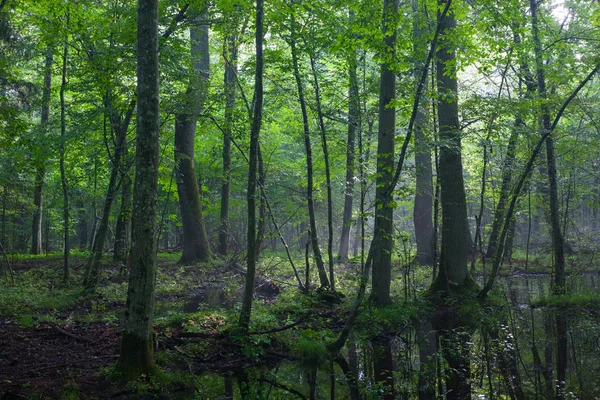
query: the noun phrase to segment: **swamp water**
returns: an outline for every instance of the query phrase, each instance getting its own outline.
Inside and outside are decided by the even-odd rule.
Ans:
[[[467,364],[456,368],[470,377],[470,391],[472,399],[600,399],[600,310],[596,307],[571,307],[559,309],[538,301],[549,295],[550,277],[546,275],[522,275],[499,280],[499,286],[509,302],[500,312],[484,311],[472,334],[463,336],[451,350],[464,353]],[[469,398],[463,394],[448,393],[447,377],[448,365],[438,354],[439,337],[428,323],[419,328],[407,327],[397,336],[368,340],[352,337],[337,360],[326,360],[317,366],[309,366],[300,362],[287,361],[271,366],[256,367],[240,372],[229,371],[225,374],[205,373],[197,377],[201,387],[195,398],[206,399],[241,398],[240,386],[249,387],[250,398],[271,399],[401,399]],[[596,273],[570,278],[570,293],[599,293],[600,277]]]

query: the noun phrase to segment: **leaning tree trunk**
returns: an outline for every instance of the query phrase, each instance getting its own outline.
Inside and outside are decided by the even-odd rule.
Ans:
[[[191,50],[194,70],[187,92],[186,106],[181,114],[176,115],[175,130],[175,144],[174,148],[176,167],[176,176],[183,230],[183,252],[179,262],[183,264],[206,261],[212,255],[205,228],[199,187],[196,176],[194,158],[194,149],[196,122],[206,98],[210,69],[208,34],[208,25],[190,27]],[[206,8],[202,14],[206,18]]]
[[[377,155],[375,228],[377,243],[373,243],[376,247],[373,253],[372,288],[372,298],[376,305],[384,305],[390,302],[390,291],[393,242],[393,189],[391,185],[393,180],[394,166],[395,112],[394,102],[396,93],[396,76],[391,67],[395,61],[397,31],[395,27],[395,19],[398,12],[399,0],[384,0],[383,23],[382,31],[385,38],[385,53],[381,55],[380,93],[379,104],[379,122]]]
[[[34,195],[34,210],[32,226],[32,239],[31,254],[42,254],[42,226],[43,204],[43,189],[45,180],[46,170],[45,161],[41,155],[36,155],[37,162],[35,174]],[[51,92],[52,74],[53,52],[52,48],[48,46],[46,52],[44,75],[44,83],[42,97],[41,120],[41,130],[44,135],[48,132],[49,110]],[[44,154],[40,148],[39,153]]]
[[[296,49],[296,43],[295,20],[292,20],[291,25],[292,32],[291,33],[290,44],[292,56],[293,69],[298,91],[298,95],[302,113],[305,151],[306,152],[307,174],[307,201],[309,214],[310,230],[309,234],[318,271],[321,287],[329,287],[329,282],[325,269],[319,245],[317,230],[313,196],[313,172],[312,149],[307,109],[304,94],[304,90],[299,68],[298,56]]]
[[[359,125],[360,111],[360,103],[357,70],[357,63],[355,50],[351,50],[348,58],[349,64],[348,120],[347,133],[346,160],[346,171],[345,190],[342,228],[340,238],[339,256],[342,261],[347,261],[348,257],[350,236],[350,231],[352,222],[353,200],[353,193],[355,174],[354,175],[355,155],[355,142],[357,129]],[[353,13],[350,11],[350,21],[353,17]]]
[[[262,120],[263,92],[263,64],[264,60],[263,51],[263,43],[264,39],[263,24],[264,13],[263,4],[263,0],[257,0],[256,5],[256,31],[255,35],[256,57],[255,82],[254,93],[254,108],[250,140],[249,171],[247,191],[248,215],[247,246],[247,271],[241,311],[238,325],[245,334],[247,334],[250,320],[253,300],[255,275],[257,258],[256,237],[256,194],[259,139]]]
[[[415,153],[415,195],[413,217],[417,250],[416,260],[419,265],[431,265],[433,261],[433,183],[431,149],[425,133],[427,122],[426,105],[421,105],[418,110],[415,119],[414,141]],[[423,12],[419,9],[418,2],[413,0],[413,8],[414,20],[413,25],[414,53],[417,57],[425,52],[426,47],[423,39],[426,32]],[[424,60],[416,61],[415,78],[419,79],[421,70],[425,67]]]
[[[127,302],[126,320],[117,369],[127,380],[133,380],[142,375],[154,374],[158,373],[153,354],[154,343],[152,334],[156,275],[156,217],[159,135],[158,58],[158,0],[138,0],[138,100],[136,152],[136,169],[132,223],[132,234],[133,240]]]
[[[225,94],[225,117],[223,129],[223,174],[221,192],[220,222],[219,239],[219,253],[226,256],[228,249],[229,225],[229,210],[231,171],[231,140],[236,94],[237,49],[237,36],[233,34],[225,37],[223,53],[225,58],[224,88]]]

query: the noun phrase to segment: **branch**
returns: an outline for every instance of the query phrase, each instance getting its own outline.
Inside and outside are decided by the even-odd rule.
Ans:
[[[405,139],[403,143],[400,155],[394,176],[386,195],[390,195],[393,191],[399,180],[402,170],[408,146],[412,133],[420,101],[425,85],[427,77],[429,65],[435,52],[437,42],[441,29],[441,22],[445,17],[451,5],[452,0],[448,0],[444,9],[439,18],[435,34],[432,40],[430,49],[425,62],[423,65],[423,69],[413,104],[413,107]]]
[[[491,289],[497,276],[503,257],[504,245],[508,231],[508,227],[513,216],[516,203],[526,180],[540,151],[545,140],[552,134],[564,112],[566,108],[584,86],[600,69],[600,64],[598,64],[575,89],[569,97],[565,101],[559,110],[549,130],[544,133],[537,143],[532,153],[515,189],[514,189],[509,208],[506,215],[504,224],[499,241],[499,245],[494,256],[492,271],[488,281],[478,295],[479,300],[483,300]]]
[[[162,38],[165,39],[169,38],[174,32],[177,27],[178,24],[186,18],[187,18],[186,12],[191,4],[187,3],[180,9],[180,10],[176,15],[173,20],[169,25],[169,26],[166,31],[162,34]]]

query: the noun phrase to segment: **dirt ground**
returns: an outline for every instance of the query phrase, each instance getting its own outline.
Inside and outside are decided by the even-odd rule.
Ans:
[[[0,396],[1,400],[30,398],[49,399],[67,398],[67,391],[77,392],[87,397],[106,398],[107,392],[114,392],[110,388],[110,384],[98,376],[99,369],[113,363],[117,358],[120,340],[120,336],[116,328],[97,323],[75,326],[58,326],[45,323],[33,328],[23,328],[12,325],[9,321],[3,321],[0,325]]]

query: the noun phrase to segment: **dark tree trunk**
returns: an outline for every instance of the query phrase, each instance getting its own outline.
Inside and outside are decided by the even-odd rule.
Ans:
[[[417,251],[416,260],[419,265],[431,265],[433,261],[433,184],[432,169],[431,148],[425,133],[427,122],[426,106],[422,104],[418,109],[415,119],[414,137],[415,157],[415,195],[413,216]],[[414,20],[413,24],[414,54],[418,57],[426,52],[424,37],[426,33],[426,22],[423,17],[423,11],[419,9],[418,2],[413,0],[413,8]],[[419,79],[422,70],[425,66],[424,60],[416,61],[415,78]]]
[[[153,355],[154,342],[152,333],[156,276],[156,216],[159,134],[158,61],[158,0],[138,0],[138,89],[137,98],[139,102],[137,121],[136,160],[136,169],[132,223],[132,235],[133,241],[127,303],[126,319],[117,370],[128,380],[134,380],[144,373],[153,375],[158,372]]]
[[[42,254],[42,227],[43,205],[43,189],[45,181],[46,169],[44,157],[40,154],[36,154],[34,158],[36,159],[36,165],[34,189],[34,198],[33,200],[34,210],[32,226],[32,239],[31,254]],[[48,45],[46,52],[44,75],[44,83],[42,95],[41,122],[41,132],[45,135],[48,129],[52,76],[53,52],[52,48]],[[39,149],[39,153],[43,153],[43,149]]]
[[[440,270],[436,281],[438,289],[446,290],[462,287],[466,282],[468,273],[467,266],[468,243],[469,229],[467,222],[467,212],[462,167],[460,129],[458,117],[458,93],[455,62],[456,56],[455,46],[447,36],[456,29],[456,23],[452,10],[441,22],[440,40],[437,49],[437,63],[436,67],[439,97],[438,102],[438,113],[440,145],[439,174],[441,194],[442,218],[442,242],[440,260]],[[440,0],[440,5],[445,6],[448,0]]]
[[[260,255],[265,238],[267,217],[266,219],[266,196],[264,190],[266,179],[266,173],[261,148],[259,142],[258,151],[258,178],[257,183],[260,194],[260,199],[258,208],[259,214],[257,225],[256,246],[257,251],[256,255],[257,259]]]
[[[194,143],[196,122],[206,99],[210,69],[209,46],[208,36],[209,32],[208,25],[190,28],[191,52],[194,69],[192,78],[186,94],[185,108],[181,114],[176,115],[175,130],[175,146],[176,176],[183,230],[183,253],[179,262],[183,264],[206,261],[212,255],[206,232],[202,210],[200,191],[196,176],[194,161]],[[202,15],[206,16],[207,9],[204,9]]]
[[[228,249],[229,223],[229,207],[231,172],[231,138],[235,104],[236,96],[237,49],[237,39],[236,35],[230,35],[225,38],[223,52],[225,59],[224,88],[225,94],[225,119],[223,129],[223,178],[221,190],[220,224],[219,237],[219,253],[226,256]]]
[[[397,31],[395,27],[395,21],[398,10],[399,0],[384,0],[382,32],[385,38],[385,52],[381,55],[382,59],[380,71],[379,123],[378,138],[376,184],[375,238],[373,257],[372,284],[372,299],[376,305],[384,305],[390,303],[391,263],[393,247],[393,190],[391,186],[393,178],[394,167],[395,112],[395,108],[391,103],[395,100],[396,90],[396,76],[391,67],[395,61]]]
[[[318,271],[321,287],[329,287],[329,281],[325,269],[319,245],[313,196],[313,172],[312,149],[307,109],[304,94],[304,90],[299,67],[298,57],[296,49],[296,36],[295,28],[296,22],[292,20],[292,29],[290,42],[294,74],[297,86],[299,100],[302,112],[304,139],[304,143],[306,155],[307,173],[307,201],[309,216],[310,229],[309,234]]]
[[[379,398],[385,400],[392,400],[396,399],[396,393],[393,376],[394,370],[394,363],[391,345],[391,339],[388,337],[383,337],[372,340],[374,373],[375,383],[379,385],[383,392]]]
[[[60,91],[60,116],[61,124],[60,137],[59,156],[61,183],[63,194],[63,228],[64,232],[63,241],[63,281],[68,281],[70,276],[69,263],[70,254],[69,211],[69,202],[68,185],[65,168],[65,152],[66,130],[65,97],[67,69],[68,47],[68,39],[65,38],[62,61],[63,61],[62,70],[62,75]],[[67,11],[66,20],[67,26],[69,22],[69,15]]]
[[[263,93],[263,75],[264,61],[263,48],[264,34],[263,30],[264,8],[264,0],[256,0],[256,30],[255,35],[256,57],[255,82],[254,93],[254,106],[250,140],[249,169],[247,192],[248,215],[247,244],[247,270],[243,300],[238,325],[246,334],[248,331],[252,308],[257,258],[256,237],[256,194],[259,140],[262,121]]]

